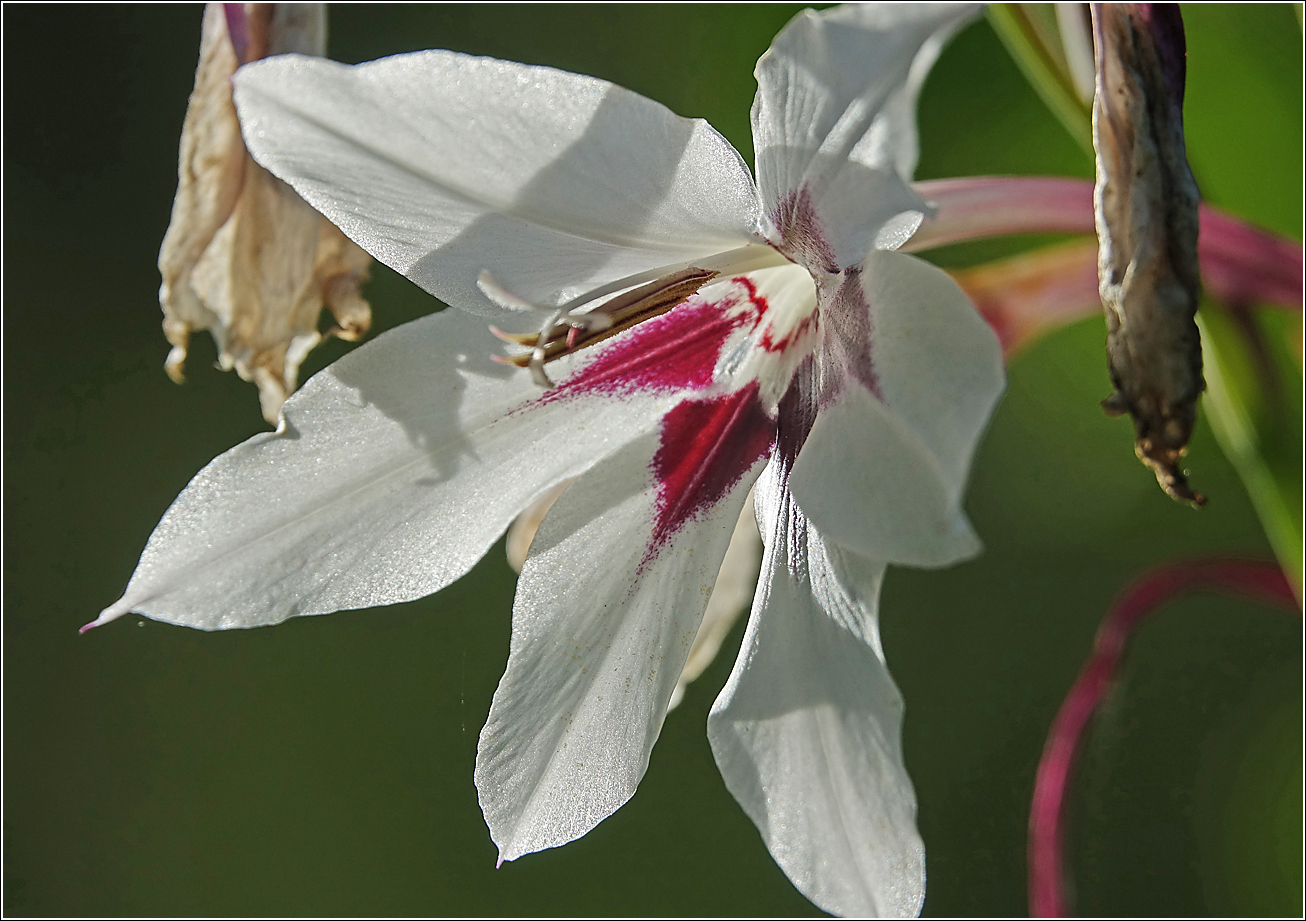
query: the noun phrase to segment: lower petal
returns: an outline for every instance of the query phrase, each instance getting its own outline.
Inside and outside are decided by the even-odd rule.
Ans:
[[[676,442],[665,421],[660,439],[649,435],[630,444],[566,490],[539,529],[524,567],[514,607],[512,644],[507,669],[497,691],[479,744],[476,777],[482,809],[503,862],[580,837],[626,802],[641,779],[699,625],[739,513],[766,454],[744,446],[762,442],[748,426],[747,414],[734,414],[735,423],[714,431],[707,460],[693,465],[734,472],[716,488],[704,479],[692,484],[666,470],[665,449]],[[764,448],[769,448],[769,429],[763,429]]]
[[[738,619],[749,608],[757,586],[762,550],[751,493],[746,499],[720,567],[699,628],[669,706],[674,710],[682,700],[688,684],[697,679],[714,660],[722,644]]]
[[[936,461],[909,429],[882,402],[857,383],[849,383],[834,403],[822,409],[792,471],[790,485],[801,508],[831,539],[859,554],[915,566],[943,566],[974,556],[982,547],[960,507],[957,491],[942,473]]]
[[[821,347],[819,413],[793,467],[789,485],[800,506],[826,536],[860,554],[883,561],[925,566],[946,565],[977,553],[979,545],[959,506],[973,453],[1006,381],[999,342],[958,286],[944,272],[916,258],[892,252],[874,252],[857,272],[848,274],[836,297],[822,307],[824,328],[836,339]]]
[[[208,629],[257,626],[294,616],[395,603],[432,593],[460,576],[478,560],[520,510],[560,480],[575,476],[653,425],[675,398],[638,392],[547,401],[526,375],[489,360],[494,341],[478,319],[448,311],[404,325],[355,351],[315,377],[286,404],[280,430],[251,439],[214,460],[189,483],[157,526],[123,597],[100,615],[99,624],[132,610],[160,620]]]
[[[901,753],[902,700],[878,652],[876,609],[884,566],[846,557],[814,531],[769,470],[758,488],[758,508],[767,542],[762,581],[735,669],[709,716],[708,732],[714,755],[728,788],[758,828],[775,860],[803,894],[825,911],[850,916],[915,916],[924,900],[924,849],[915,827],[915,799]]]

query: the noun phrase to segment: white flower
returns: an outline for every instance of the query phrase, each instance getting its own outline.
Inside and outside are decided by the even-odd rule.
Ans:
[[[796,887],[826,911],[850,914],[914,915],[924,899],[923,851],[900,746],[901,700],[883,663],[876,601],[886,563],[945,566],[979,547],[959,507],[970,458],[1004,381],[998,342],[957,287],[941,270],[890,250],[909,236],[928,208],[906,183],[915,162],[915,93],[944,41],[973,11],[970,7],[861,6],[799,15],[760,61],[753,121],[759,181],[713,128],[599,79],[434,50],[351,67],[298,56],[261,62],[237,74],[237,101],[252,154],[373,254],[451,304],[506,321],[536,307],[549,316],[526,356],[492,350],[481,318],[450,310],[386,333],[318,375],[286,403],[279,432],[254,438],[210,463],[182,492],[154,533],[125,594],[97,622],[130,612],[207,629],[273,624],[288,617],[406,601],[440,589],[469,570],[526,506],[575,477],[536,534],[516,592],[510,660],[480,739],[476,777],[482,808],[503,861],[584,835],[634,794],[683,669],[738,515],[753,482],[766,554],[743,649],[708,723],[721,774]]]

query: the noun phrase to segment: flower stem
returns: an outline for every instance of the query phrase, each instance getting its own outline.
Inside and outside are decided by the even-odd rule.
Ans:
[[[970,240],[1022,233],[1095,233],[1092,181],[1055,177],[1010,177],[992,176],[936,180],[914,183],[915,190],[939,209],[935,217],[926,221],[902,250],[913,252]],[[1266,304],[1297,311],[1302,309],[1303,252],[1301,244],[1262,230],[1204,203],[1200,208],[1199,260],[1204,284],[1211,295],[1223,302],[1248,306]]]
[[[1254,599],[1300,613],[1297,599],[1283,571],[1273,563],[1224,558],[1194,560],[1163,565],[1144,574],[1127,587],[1117,599],[1098,630],[1091,655],[1054,719],[1038,766],[1029,821],[1028,860],[1030,912],[1033,917],[1066,917],[1069,911],[1064,863],[1065,804],[1068,784],[1086,727],[1106,694],[1135,628],[1146,616],[1166,602],[1188,592],[1203,589]]]

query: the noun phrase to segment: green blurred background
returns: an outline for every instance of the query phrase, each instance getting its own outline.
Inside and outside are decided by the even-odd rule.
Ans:
[[[80,638],[76,629],[119,595],[155,522],[189,477],[215,455],[263,428],[254,387],[214,369],[212,344],[197,336],[185,387],[165,378],[155,262],[175,187],[178,136],[197,55],[201,7],[8,7],[4,11],[4,912],[9,915],[810,914],[816,910],[791,887],[717,777],[703,727],[741,634],[669,717],[638,795],[582,840],[498,869],[471,783],[476,740],[507,655],[514,576],[497,548],[466,578],[434,597],[379,610],[303,619],[273,628],[209,635],[129,617]],[[1200,513],[1170,502],[1132,455],[1129,421],[1104,417],[1103,323],[1095,318],[1051,336],[1013,362],[1010,386],[977,460],[968,506],[988,549],[977,561],[943,572],[892,570],[884,596],[884,648],[907,702],[906,758],[917,789],[930,873],[926,915],[1025,914],[1025,827],[1035,765],[1049,724],[1113,595],[1152,564],[1202,553],[1271,554],[1244,490],[1202,421],[1189,458],[1194,483],[1212,499]],[[1145,625],[1091,737],[1074,789],[1070,846],[1078,912],[1135,915],[1300,913],[1302,890],[1302,621],[1251,603],[1199,596],[1169,606]],[[441,46],[602,76],[714,124],[750,159],[751,66],[796,6],[333,7],[330,55],[349,62]],[[1186,109],[1191,162],[1207,200],[1300,240],[1302,213],[1302,31],[1291,7],[1186,7],[1190,77]],[[1091,174],[1091,163],[1045,110],[982,20],[947,48],[922,95],[920,178],[987,173]],[[433,299],[379,265],[368,289],[378,332],[436,309]],[[1030,245],[1028,238],[939,253],[943,265],[960,265]],[[345,351],[338,342],[311,355],[305,377]]]

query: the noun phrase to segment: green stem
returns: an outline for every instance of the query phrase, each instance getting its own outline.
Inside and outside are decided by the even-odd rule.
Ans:
[[[1241,477],[1272,546],[1299,599],[1302,595],[1302,489],[1300,461],[1302,369],[1288,341],[1286,325],[1267,310],[1252,314],[1222,309],[1208,300],[1203,302],[1197,322],[1201,330],[1207,387],[1204,403],[1215,437]]]
[[[1090,157],[1094,157],[1091,108],[1079,97],[1068,69],[1048,45],[1020,3],[995,3],[988,6],[988,18],[995,31],[1021,70],[1048,107]]]

